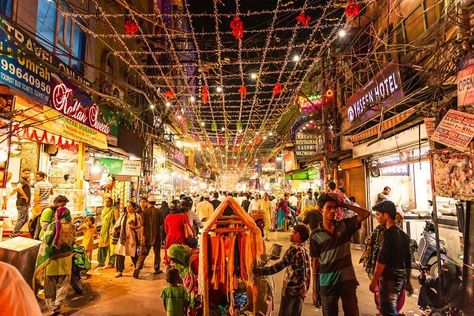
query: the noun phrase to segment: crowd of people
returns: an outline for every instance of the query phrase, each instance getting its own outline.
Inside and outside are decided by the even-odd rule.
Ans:
[[[345,315],[358,315],[358,304],[356,290],[358,284],[352,263],[350,245],[351,238],[370,213],[356,204],[355,197],[347,197],[343,189],[337,189],[335,183],[329,183],[327,192],[314,192],[310,189],[304,194],[283,194],[276,197],[267,192],[244,193],[224,192],[212,192],[212,199],[207,192],[190,196],[182,195],[168,203],[164,201],[158,206],[153,197],[142,197],[138,204],[129,202],[124,210],[120,211],[109,197],[105,197],[100,216],[101,224],[98,232],[94,216],[86,217],[80,228],[83,232],[82,244],[91,261],[93,253],[95,236],[98,235],[97,270],[115,267],[117,279],[125,272],[125,258],[130,256],[133,266],[132,277],[139,278],[146,259],[153,247],[154,255],[154,274],[161,274],[165,269],[168,285],[161,294],[168,315],[185,315],[184,311],[189,310],[191,315],[197,315],[201,304],[197,288],[199,257],[197,234],[226,196],[234,198],[243,209],[254,218],[266,241],[271,231],[286,231],[292,227],[291,246],[277,263],[271,265],[268,260],[256,266],[254,272],[256,277],[273,274],[287,268],[282,293],[279,315],[301,315],[303,301],[312,282],[312,299],[315,306],[321,306],[324,315],[337,315],[340,299]],[[374,293],[375,304],[382,315],[397,315],[403,303],[406,291],[411,292],[409,279],[411,266],[408,237],[400,228],[400,220],[393,202],[386,198],[390,188],[385,188],[384,197],[373,209],[380,224],[368,238],[366,250],[361,260],[371,280],[370,289]],[[39,223],[35,235],[42,241],[35,270],[36,281],[35,285],[44,287],[45,302],[52,315],[59,314],[67,293],[71,276],[73,246],[75,242],[75,228],[71,222],[71,215],[67,207],[68,199],[61,195],[56,196],[52,205],[41,204],[42,195],[52,194],[52,188],[41,184],[35,204],[43,207],[35,215]],[[20,183],[17,189],[19,199],[29,201],[28,191]],[[268,297],[257,305],[268,315],[272,314]],[[224,215],[233,215],[232,207],[226,207]],[[19,222],[25,220],[20,213]],[[160,257],[164,247],[164,259]]]

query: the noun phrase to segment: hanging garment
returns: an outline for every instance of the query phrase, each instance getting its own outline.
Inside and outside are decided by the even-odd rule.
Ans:
[[[217,289],[219,281],[218,276],[218,271],[220,252],[220,244],[219,237],[217,236],[211,236],[210,238],[210,242],[211,246],[208,253],[212,254],[211,259],[212,257],[212,275],[210,276],[211,284],[213,285],[213,289]]]
[[[236,237],[234,245],[234,265],[233,276],[240,276],[240,247],[241,237],[242,239],[240,232]]]
[[[227,236],[225,242],[226,249],[227,265],[227,272],[226,270],[228,296],[228,300],[230,303],[230,314],[233,315],[234,309],[234,285],[233,278],[234,266],[234,262],[235,236]]]

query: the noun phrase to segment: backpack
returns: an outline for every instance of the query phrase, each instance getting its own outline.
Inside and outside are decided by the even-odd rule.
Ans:
[[[40,237],[39,236],[41,232],[41,215],[44,210],[48,208],[52,208],[54,212],[54,208],[48,206],[48,207],[43,208],[39,214],[31,219],[30,220],[28,224],[28,231],[32,239],[39,240],[40,240]]]
[[[75,228],[73,224],[64,220],[61,221],[59,236],[60,241],[60,245],[73,245],[75,240]]]

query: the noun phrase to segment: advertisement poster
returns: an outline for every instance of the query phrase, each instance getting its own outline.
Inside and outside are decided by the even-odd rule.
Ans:
[[[461,151],[465,151],[474,136],[474,115],[450,109],[443,118],[433,134],[431,140]]]
[[[431,153],[434,193],[435,195],[453,198],[460,200],[474,200],[474,186],[473,163],[474,155],[466,153],[457,153],[447,150],[442,150],[440,151],[435,151]]]

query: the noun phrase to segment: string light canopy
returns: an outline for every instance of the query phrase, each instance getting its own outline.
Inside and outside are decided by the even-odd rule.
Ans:
[[[275,129],[280,119],[295,102],[298,91],[307,75],[323,53],[337,37],[337,30],[341,27],[345,9],[331,1],[311,0],[290,1],[286,0],[252,2],[236,0],[183,0],[182,6],[171,0],[164,0],[161,7],[155,6],[152,12],[144,12],[127,1],[116,1],[123,8],[117,13],[109,13],[94,0],[93,12],[65,11],[63,15],[86,22],[81,25],[83,31],[103,42],[110,38],[118,44],[109,47],[121,63],[138,75],[145,85],[161,99],[163,106],[150,108],[155,112],[162,111],[173,116],[175,122],[186,137],[200,143],[203,155],[210,165],[223,172],[238,167],[249,166],[258,156],[267,154],[280,141]],[[133,39],[138,41],[140,47],[133,48],[124,42]],[[102,23],[105,27],[92,29],[93,21]]]

